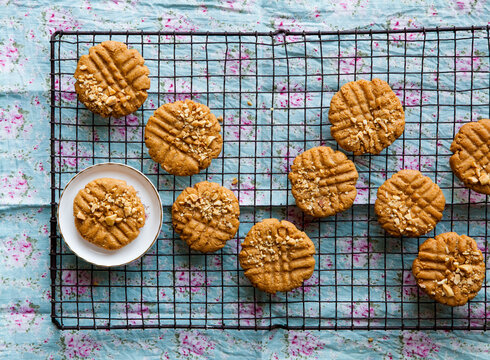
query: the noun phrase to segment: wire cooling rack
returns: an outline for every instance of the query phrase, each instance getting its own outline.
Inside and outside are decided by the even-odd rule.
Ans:
[[[440,185],[448,203],[435,233],[454,231],[475,237],[487,260],[488,197],[467,190],[453,175],[449,167],[450,145],[461,124],[489,116],[490,70],[489,27],[390,30],[386,31],[237,33],[117,32],[56,32],[51,40],[51,182],[52,189],[51,246],[52,320],[62,329],[144,328],[309,329],[486,329],[489,317],[487,297],[488,280],[476,298],[463,307],[451,308],[437,304],[419,291],[411,274],[411,265],[421,243],[435,232],[417,239],[388,237],[377,224],[373,209],[377,186],[401,168],[419,169]],[[294,205],[287,179],[288,167],[298,152],[322,144],[337,148],[330,135],[328,117],[329,101],[342,84],[357,79],[386,79],[405,105],[407,127],[401,138],[379,155],[348,156],[355,162],[359,175],[357,204],[345,212],[320,220],[303,215]],[[144,172],[156,185],[163,200],[165,217],[159,239],[145,257],[126,266],[108,269],[93,266],[76,257],[62,242],[56,226],[56,207],[62,189],[73,175],[89,165],[109,161],[126,163]],[[164,103],[189,98],[207,104],[217,116],[222,116],[223,151],[208,169],[192,177],[179,178],[165,173],[149,157],[143,142],[143,128],[154,109]],[[77,59],[93,45],[108,39],[123,41],[143,55],[150,70],[151,86],[147,102],[134,115],[108,121],[95,116],[77,101],[73,85]],[[254,223],[270,216],[289,220],[309,235],[317,249],[315,272],[303,287],[285,294],[270,295],[254,289],[244,276],[237,259],[240,242]],[[205,179],[223,184],[235,192],[241,204],[240,231],[220,252],[204,255],[190,250],[171,229],[170,206],[182,189]]]

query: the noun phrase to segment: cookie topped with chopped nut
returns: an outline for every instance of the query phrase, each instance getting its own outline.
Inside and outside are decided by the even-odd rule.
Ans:
[[[186,99],[187,100],[165,104],[159,107],[150,118],[145,128],[145,143],[153,160],[161,165],[164,170],[171,174],[181,176],[188,176],[196,174],[210,166],[212,160],[220,154],[222,148],[223,140],[220,133],[221,127],[215,115],[205,105]]]
[[[192,249],[205,253],[217,251],[225,246],[226,242],[234,237],[239,227],[239,219],[240,211],[238,201],[232,191],[216,183],[204,181],[190,187],[186,188],[177,198],[172,207],[172,220],[175,231],[180,234],[181,239],[185,241]]]
[[[465,235],[459,235],[454,232],[447,232],[428,239],[420,246],[418,256],[413,263],[412,270],[418,285],[427,295],[440,303],[452,306],[460,306],[465,304],[476,296],[482,286],[485,276],[485,267],[484,258],[474,239]]]
[[[305,280],[309,279],[313,273],[315,264],[315,247],[312,241],[304,232],[297,229],[295,225],[285,220],[281,221],[274,219],[265,219],[252,227],[241,246],[239,257],[240,264],[243,269],[245,275],[255,287],[272,294],[278,291],[286,292],[301,286]]]
[[[350,208],[353,204],[357,194],[355,186],[358,178],[358,174],[354,163],[343,153],[339,151],[335,151],[329,147],[324,146],[320,146],[307,150],[296,157],[291,167],[291,171],[288,175],[292,187],[291,189],[297,205],[306,213],[312,216],[319,217],[327,217]]]
[[[445,204],[445,198],[440,187],[429,178],[418,171],[405,169],[398,172],[380,186],[377,192],[377,198],[375,204],[375,211],[378,217],[378,221],[387,232],[394,236],[398,236],[417,237],[425,234],[432,230],[441,219]]]
[[[80,57],[74,76],[76,78],[75,89],[79,99],[89,110],[104,117],[120,117],[133,113],[143,104],[147,97],[147,91],[150,87],[149,70],[144,64],[144,59],[136,49],[128,49],[125,43],[114,41],[105,41],[89,49],[89,54]]]
[[[73,211],[75,219],[75,226],[83,238],[100,247],[111,250],[116,250],[128,244],[136,238],[139,234],[139,229],[145,225],[145,209],[135,189],[122,180],[110,178],[100,178],[90,182],[82,189],[78,193],[75,198],[73,206]]]
[[[357,155],[368,153],[373,154],[379,154],[382,150],[390,145],[403,133],[405,126],[405,117],[402,104],[387,82],[380,79],[366,80],[363,79],[346,83],[340,89],[332,98],[328,117],[332,125],[331,134],[342,148]]]
[[[482,119],[476,122],[471,122],[463,125],[455,137],[450,149],[454,153],[450,159],[450,165],[455,175],[463,182],[465,186],[480,193],[490,195],[490,119]]]

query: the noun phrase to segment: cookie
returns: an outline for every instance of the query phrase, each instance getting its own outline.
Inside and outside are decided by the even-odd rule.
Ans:
[[[135,190],[132,186],[128,186],[125,181],[111,178],[99,178],[88,183],[84,188],[79,191],[74,200],[73,211],[75,219],[75,226],[83,238],[92,243],[103,248],[111,250],[116,250],[128,244],[138,236],[140,228],[144,226],[145,222],[145,212],[144,207]]]
[[[482,286],[485,276],[485,265],[482,253],[478,248],[475,240],[465,235],[459,235],[454,232],[447,232],[428,239],[420,246],[418,256],[413,262],[412,271],[420,288],[432,298],[442,304],[453,306],[460,306],[465,304],[476,296]]]
[[[416,170],[401,170],[386,181],[379,187],[375,204],[375,211],[378,217],[378,221],[387,232],[394,236],[418,237],[431,231],[441,219],[445,204],[445,198],[440,188],[428,177]]]
[[[254,225],[241,245],[241,250],[239,254],[239,260],[245,275],[255,287],[272,294],[281,291],[286,292],[298,287],[313,274],[315,263],[315,246],[306,234],[295,227],[291,222],[274,219],[266,219]]]
[[[204,181],[190,187],[186,188],[177,198],[172,207],[172,220],[175,231],[180,234],[181,239],[185,241],[192,249],[205,253],[217,251],[225,246],[226,242],[234,237],[239,227],[239,219],[240,211],[238,201],[232,191],[215,183]]]
[[[351,151],[358,155],[368,153],[377,154],[390,145],[403,133],[405,125],[405,117],[402,104],[390,87],[387,82],[379,79],[373,79],[372,81],[360,80],[344,84],[341,88],[333,97],[330,104],[329,117],[331,124],[331,135],[344,150]]]
[[[304,212],[312,216],[319,217],[323,217],[330,216],[350,208],[353,204],[357,194],[355,186],[358,178],[358,174],[355,167],[354,163],[347,158],[345,154],[339,151],[335,151],[329,147],[324,146],[320,146],[308,150],[296,157],[291,168],[291,172],[287,175],[291,183],[292,193],[296,201],[297,206],[301,208]]]
[[[490,195],[490,119],[481,119],[481,120],[463,125],[455,137],[450,149],[454,153],[450,159],[450,165],[455,175],[463,182],[465,186],[479,193]]]
[[[221,127],[216,117],[207,106],[187,99],[183,102],[179,101],[162,105],[154,113],[149,119],[145,129],[145,143],[153,160],[161,165],[164,170],[173,175],[186,176],[196,174],[210,165],[212,159],[216,158],[221,152],[223,141],[220,133]]]
[[[137,50],[127,48],[125,43],[113,41],[105,41],[89,49],[89,54],[80,57],[74,76],[76,78],[75,89],[79,99],[89,110],[104,117],[121,117],[133,113],[143,104],[147,97],[147,91],[150,87],[149,70],[144,64],[144,59]]]

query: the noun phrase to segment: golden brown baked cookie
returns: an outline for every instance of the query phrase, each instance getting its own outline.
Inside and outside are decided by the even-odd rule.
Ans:
[[[482,253],[478,248],[475,240],[465,235],[459,235],[454,232],[448,232],[426,240],[420,247],[418,256],[413,263],[412,270],[419,286],[433,299],[440,303],[452,306],[460,306],[465,304],[476,296],[482,285],[485,275],[485,265]]]
[[[144,226],[145,222],[145,210],[135,190],[132,186],[128,186],[125,181],[111,178],[99,178],[88,183],[84,188],[79,191],[74,200],[73,211],[75,219],[75,226],[83,238],[98,246],[111,250],[116,250],[128,244],[138,236],[140,228]]]
[[[315,250],[314,244],[305,233],[299,230],[291,223],[284,220],[280,222],[276,219],[266,219],[254,225],[241,245],[242,249],[239,254],[240,265],[244,270],[245,275],[255,287],[272,294],[278,291],[289,291],[302,285],[303,281],[309,279],[313,273],[315,262],[314,258]]]
[[[172,207],[172,218],[174,229],[187,244],[193,249],[204,253],[213,252],[218,250],[225,246],[226,242],[234,237],[239,227],[239,219],[240,211],[238,201],[232,191],[215,183],[204,181],[190,187],[186,188],[177,198]]]
[[[445,206],[445,199],[441,189],[428,177],[416,170],[401,170],[381,185],[377,192],[377,198],[375,204],[375,211],[378,217],[378,221],[387,232],[394,236],[400,236],[417,237],[427,233],[432,230],[437,223],[441,220],[443,211]]]
[[[149,119],[145,129],[145,143],[153,160],[161,165],[163,169],[174,175],[185,176],[196,174],[210,165],[212,159],[216,158],[221,152],[223,141],[220,133],[221,127],[216,117],[207,106],[187,99],[185,102],[179,101],[160,106]]]
[[[454,153],[450,159],[450,165],[455,175],[463,182],[465,186],[480,193],[490,195],[490,119],[481,119],[481,120],[463,125],[455,137],[450,149]]]
[[[335,151],[329,147],[324,146],[320,146],[308,150],[296,157],[291,167],[291,171],[288,176],[292,186],[292,193],[295,198],[297,206],[301,208],[305,213],[317,217],[326,217],[345,210],[351,207],[357,194],[355,186],[358,178],[358,174],[353,162],[347,158],[345,154],[339,151]]]
[[[403,133],[405,125],[405,117],[402,104],[390,87],[387,82],[379,79],[373,79],[372,81],[360,80],[346,83],[341,88],[332,98],[329,113],[329,120],[331,124],[331,134],[342,148],[357,155],[368,153],[377,154],[390,145]]]
[[[149,70],[144,64],[144,60],[137,50],[133,49],[129,50],[125,43],[114,41],[105,41],[89,49],[89,54],[80,57],[74,76],[76,78],[75,89],[79,99],[89,110],[104,117],[120,117],[133,113],[143,104],[147,97],[147,91],[150,87]]]

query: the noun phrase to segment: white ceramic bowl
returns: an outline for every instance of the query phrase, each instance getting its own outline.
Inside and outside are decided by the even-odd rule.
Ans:
[[[101,163],[89,167],[76,174],[68,183],[63,191],[59,200],[58,213],[58,224],[60,232],[67,246],[77,255],[86,261],[99,266],[118,266],[126,264],[143,256],[154,244],[161,230],[163,215],[161,200],[157,190],[148,178],[141,172],[127,165],[116,163]],[[146,221],[137,238],[127,245],[117,250],[107,250],[97,246],[82,238],[75,226],[73,211],[73,203],[77,193],[91,180],[106,177],[124,180],[136,190],[145,208]]]

